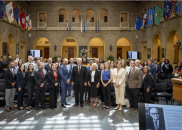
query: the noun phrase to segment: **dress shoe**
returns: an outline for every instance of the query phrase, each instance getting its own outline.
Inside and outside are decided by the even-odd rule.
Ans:
[[[90,103],[90,99],[89,101],[88,99],[86,103]]]
[[[66,107],[63,103],[61,106],[65,108],[66,108]]]
[[[104,102],[101,102],[101,105],[104,105]]]
[[[15,108],[14,107],[10,107],[9,106],[10,110],[15,110]]]
[[[80,107],[83,107],[83,104],[80,104]]]
[[[32,110],[29,108],[25,110],[30,111]]]
[[[131,107],[127,107],[127,109],[133,109]]]
[[[77,103],[73,105],[75,106],[75,107],[79,105]]]
[[[137,109],[133,112],[137,113],[139,111]]]
[[[122,111],[122,108],[121,107],[117,110]]]
[[[65,105],[69,105],[71,104],[65,103]]]
[[[6,109],[5,110],[5,111],[10,112],[12,111],[8,108]]]

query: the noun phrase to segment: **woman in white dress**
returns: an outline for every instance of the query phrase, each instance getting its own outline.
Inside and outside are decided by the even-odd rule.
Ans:
[[[113,73],[113,81],[115,90],[116,100],[116,104],[117,104],[119,105],[115,108],[114,108],[115,110],[119,109],[120,112],[122,109],[122,105],[125,105],[125,94],[124,96],[125,92],[125,69],[124,69],[120,66],[122,66],[122,64],[119,60],[117,63],[117,68],[113,70],[112,75]]]

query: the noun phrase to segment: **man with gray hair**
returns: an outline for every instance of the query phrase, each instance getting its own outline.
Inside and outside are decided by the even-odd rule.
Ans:
[[[72,71],[71,82],[73,86],[75,93],[75,106],[78,106],[79,104],[79,100],[80,102],[80,107],[83,107],[83,95],[85,86],[87,86],[87,69],[86,67],[81,65],[82,63],[82,59],[78,58],[77,61],[77,66],[74,66]],[[80,101],[79,99],[80,97]]]
[[[25,69],[28,70],[28,68],[29,64],[33,64],[34,68],[35,71],[36,64],[32,62],[34,61],[33,60],[32,56],[28,56],[28,62],[23,65],[25,65]]]
[[[97,58],[96,57],[95,62],[97,65],[97,70],[101,70],[100,67],[99,59]]]
[[[47,72],[52,69],[51,66],[52,62],[52,58],[48,58],[48,62],[49,63],[45,64],[45,69]]]
[[[71,90],[72,86],[70,81],[70,84],[68,90],[68,96],[67,94],[68,97],[72,95],[73,95],[74,98],[75,95],[74,90]],[[70,66],[71,70],[72,70],[75,65],[76,67],[76,64],[74,64],[74,59],[72,58],[70,58],[70,64],[67,65]],[[71,93],[72,93],[72,94],[71,95]]]

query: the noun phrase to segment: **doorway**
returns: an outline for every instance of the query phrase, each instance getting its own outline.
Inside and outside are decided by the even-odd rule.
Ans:
[[[122,58],[122,48],[117,48],[117,59]]]
[[[98,48],[92,48],[92,57],[94,58],[98,58]]]
[[[48,59],[49,57],[49,48],[44,48],[44,58]]]
[[[74,48],[68,48],[68,59],[73,58],[74,58]]]

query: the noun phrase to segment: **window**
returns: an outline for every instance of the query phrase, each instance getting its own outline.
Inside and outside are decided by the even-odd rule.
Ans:
[[[108,22],[108,14],[107,10],[103,9],[100,11],[100,22]]]
[[[39,22],[46,22],[46,14],[44,13],[39,13]]]
[[[65,9],[61,9],[59,12],[59,22],[67,22],[67,11]]]
[[[86,22],[94,22],[94,11],[92,10],[87,10],[86,13]]]
[[[127,13],[121,13],[121,22],[127,22]]]
[[[81,22],[81,14],[80,10],[76,9],[72,12],[72,22]],[[74,18],[74,19],[73,20],[73,18]]]

